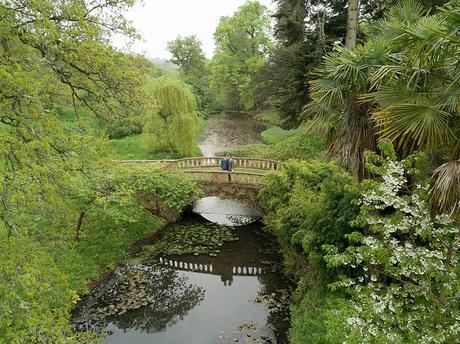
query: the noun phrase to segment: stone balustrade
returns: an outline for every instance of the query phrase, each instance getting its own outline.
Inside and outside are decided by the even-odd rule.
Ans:
[[[118,162],[125,164],[156,164],[161,163],[166,164],[172,168],[183,169],[205,168],[220,167],[221,157],[194,157],[190,158],[186,158],[174,160],[123,160]],[[234,164],[234,168],[256,169],[263,170],[279,170],[281,166],[280,162],[273,160],[238,157],[233,157]]]
[[[281,163],[277,161],[271,160],[257,159],[237,157],[233,158],[234,162],[234,172],[220,170],[220,162],[223,157],[195,157],[173,160],[122,160],[117,162],[126,165],[145,165],[158,166],[165,165],[173,169],[178,169],[185,173],[189,179],[200,183],[209,183],[218,185],[231,183],[242,184],[252,187],[260,187],[263,178],[266,173],[271,170],[279,170],[281,167]]]

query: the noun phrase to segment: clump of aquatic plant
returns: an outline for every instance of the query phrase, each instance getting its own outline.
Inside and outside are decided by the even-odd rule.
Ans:
[[[208,254],[211,256],[215,256],[220,252],[220,248],[224,242],[237,241],[238,237],[234,233],[231,228],[215,224],[199,224],[188,223],[184,224],[176,224],[169,227],[165,230],[161,238],[151,245],[144,247],[144,255],[150,255],[163,254],[168,255],[197,254]]]

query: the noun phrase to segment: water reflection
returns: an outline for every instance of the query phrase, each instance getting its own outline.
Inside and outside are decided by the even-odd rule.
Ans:
[[[250,206],[239,201],[227,199],[223,199],[219,197],[206,197],[197,201],[194,206],[193,211],[208,220],[214,223],[230,226],[241,226],[255,222],[262,216],[257,210]]]
[[[176,270],[197,272],[221,276],[221,280],[225,286],[231,286],[233,281],[233,276],[261,276],[264,272],[264,268],[262,264],[253,262],[252,264],[248,262],[240,261],[241,262],[235,261],[230,262],[222,259],[214,259],[205,256],[201,257],[186,256],[182,257],[161,257],[157,260],[161,265],[170,267]],[[247,262],[252,265],[246,266]]]
[[[289,282],[283,277],[281,260],[276,243],[270,235],[261,229],[260,222],[232,228],[239,240],[224,243],[217,256],[203,255],[153,256],[145,260],[140,264],[119,268],[105,281],[97,286],[80,304],[74,315],[74,320],[79,329],[107,330],[108,336],[103,342],[121,344],[129,343],[182,344],[206,344],[244,342],[250,339],[258,343],[286,343],[289,323]],[[200,226],[212,225],[197,214],[186,214],[181,223],[194,223]],[[242,322],[248,326],[242,327]]]
[[[94,289],[92,293],[79,308],[80,312],[74,319],[78,329],[105,329],[109,324],[114,325],[119,329],[139,330],[146,333],[151,333],[162,331],[167,327],[173,325],[184,317],[187,313],[204,299],[204,289],[190,283],[186,276],[181,275],[175,270],[165,266],[146,265],[138,264],[138,265],[119,267],[115,272],[105,283]]]

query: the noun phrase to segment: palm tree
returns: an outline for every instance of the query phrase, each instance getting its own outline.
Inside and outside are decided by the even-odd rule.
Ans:
[[[436,14],[426,16],[423,6],[415,0],[406,0],[392,9],[384,19],[380,21],[370,30],[369,42],[353,51],[337,46],[333,53],[327,56],[318,74],[318,79],[311,82],[312,102],[306,106],[306,112],[313,118],[312,127],[327,129],[330,140],[330,151],[338,154],[342,163],[356,171],[359,177],[364,176],[362,156],[365,150],[375,149],[375,138],[391,139],[402,157],[416,150],[423,150],[435,155],[435,149],[441,149],[445,162],[434,171],[431,187],[432,203],[435,210],[442,212],[459,211],[460,179],[460,63],[458,59],[460,52],[460,0],[453,0]]]
[[[441,212],[451,212],[460,210],[460,143],[460,63],[458,58],[460,54],[460,0],[453,0],[435,15],[423,15],[423,6],[414,0],[408,0],[392,9],[385,20],[378,24],[377,35],[384,38],[392,51],[386,64],[379,67],[371,77],[372,81],[380,86],[376,92],[364,97],[368,101],[373,100],[378,104],[378,110],[374,112],[373,118],[376,122],[379,137],[391,139],[402,153],[406,154],[416,150],[423,150],[432,153],[441,146],[446,162],[435,170],[430,188],[434,209]]]
[[[373,107],[372,102],[360,102],[360,96],[371,90],[370,76],[374,70],[375,65],[384,63],[387,53],[387,49],[381,42],[375,41],[359,47],[352,51],[345,47],[339,45],[334,48],[333,52],[326,56],[320,69],[316,73],[319,78],[311,82],[310,94],[312,101],[306,106],[304,110],[308,117],[312,118],[309,128],[325,131],[327,135],[329,144],[329,152],[338,155],[342,165],[356,172],[361,180],[365,175],[363,159],[365,150],[376,150],[376,135],[371,118]]]

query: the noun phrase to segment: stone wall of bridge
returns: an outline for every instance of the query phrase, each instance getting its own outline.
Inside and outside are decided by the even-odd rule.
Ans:
[[[234,182],[222,183],[216,183],[208,181],[200,181],[196,182],[201,186],[205,197],[215,196],[223,198],[232,199],[238,200],[251,206],[263,214],[264,213],[262,205],[258,197],[258,193],[260,189],[260,185],[254,185]]]
[[[221,157],[197,157],[195,158],[187,158],[175,160],[132,160],[118,161],[118,163],[125,165],[136,165],[153,166],[166,165],[173,169],[178,169],[184,172],[185,176],[200,185],[203,191],[204,196],[214,196],[241,201],[251,206],[263,214],[263,208],[258,198],[258,194],[263,182],[263,179],[267,172],[281,169],[282,165],[280,162],[273,160],[233,157],[235,170],[231,172],[216,170],[220,165],[220,161]],[[140,200],[144,207],[168,220],[173,221],[179,214],[168,209],[156,201],[154,197],[147,197]]]

